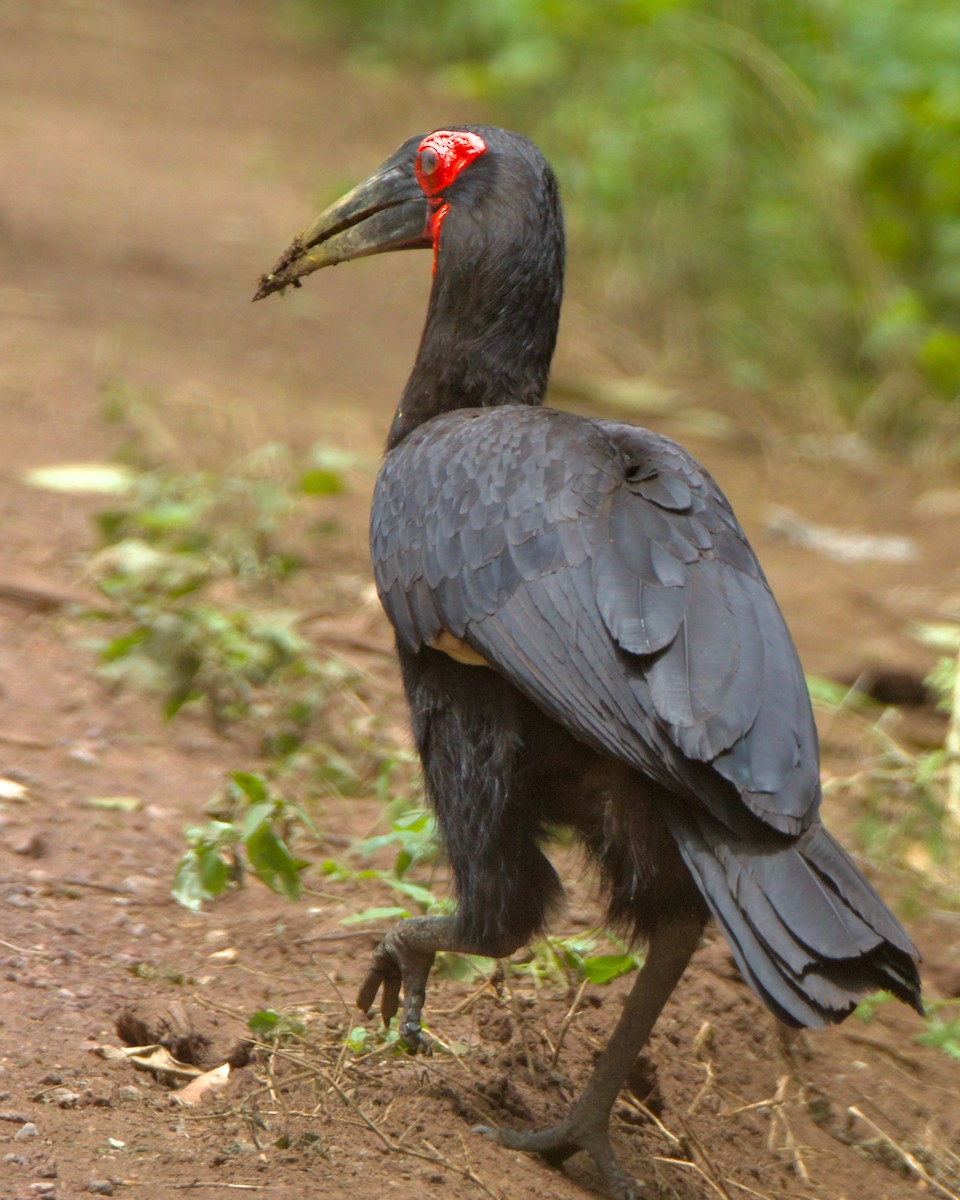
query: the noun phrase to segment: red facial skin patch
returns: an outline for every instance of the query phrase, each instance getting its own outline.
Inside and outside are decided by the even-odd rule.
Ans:
[[[436,269],[440,233],[443,222],[449,210],[449,205],[443,201],[443,193],[455,180],[464,168],[487,150],[486,144],[478,135],[464,131],[438,130],[428,135],[420,144],[415,165],[417,179],[430,204],[431,210],[428,226],[432,236],[434,251],[434,274]]]

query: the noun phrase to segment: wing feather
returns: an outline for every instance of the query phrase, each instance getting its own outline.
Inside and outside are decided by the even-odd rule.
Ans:
[[[809,822],[819,799],[819,770],[810,705],[795,650],[764,576],[725,498],[712,480],[676,443],[626,424],[586,420],[550,410],[509,406],[487,410],[461,410],[429,421],[389,454],[378,479],[370,538],[378,590],[402,643],[411,648],[434,642],[443,629],[460,638],[575,735],[629,762],[734,828],[749,813],[784,833],[799,833]]]

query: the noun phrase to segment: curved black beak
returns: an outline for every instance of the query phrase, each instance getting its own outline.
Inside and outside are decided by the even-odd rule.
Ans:
[[[428,228],[429,211],[426,199],[415,177],[414,166],[416,147],[422,139],[415,137],[407,141],[369,178],[351,190],[320,214],[311,225],[292,242],[270,273],[260,276],[254,301],[292,285],[298,287],[302,277],[320,268],[383,252],[411,248],[428,248],[433,244]]]

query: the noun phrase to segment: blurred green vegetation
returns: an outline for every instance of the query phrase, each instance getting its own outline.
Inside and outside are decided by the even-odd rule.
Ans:
[[[643,331],[669,368],[724,371],[728,382],[748,388],[819,378],[874,430],[899,436],[919,430],[936,403],[957,403],[960,380],[960,6],[939,0],[798,0],[605,0],[393,0],[293,0],[303,34],[346,47],[356,67],[392,68],[407,79],[428,81],[468,100],[469,111],[528,133],[540,144],[561,177],[575,255],[599,264],[605,301]]]

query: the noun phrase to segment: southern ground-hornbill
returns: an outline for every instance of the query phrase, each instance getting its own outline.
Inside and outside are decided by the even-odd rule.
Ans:
[[[582,418],[542,407],[563,294],[564,234],[555,178],[535,145],[518,135],[487,126],[442,130],[408,140],[368,179],[326,210],[260,281],[258,299],[323,266],[389,250],[433,248],[435,277],[417,359],[395,414],[372,504],[372,558],[380,597],[393,626],[418,749],[454,875],[459,903],[456,915],[403,920],[378,946],[357,1000],[365,1011],[380,993],[387,1022],[403,999],[401,1038],[416,1049],[427,979],[436,951],[453,949],[499,957],[511,954],[541,928],[562,893],[559,879],[541,849],[552,825],[572,826],[599,869],[609,899],[608,920],[648,942],[646,958],[615,1031],[582,1094],[559,1126],[542,1131],[483,1130],[500,1143],[560,1161],[580,1148],[592,1154],[612,1195],[632,1194],[609,1145],[608,1120],[615,1097],[696,947],[708,914],[717,921],[746,980],[777,1017],[791,1025],[818,1026],[843,1019],[864,994],[883,988],[920,1009],[916,951],[898,923],[821,822],[817,739],[801,666],[769,585],[727,501],[706,471],[673,441],[626,423]]]

